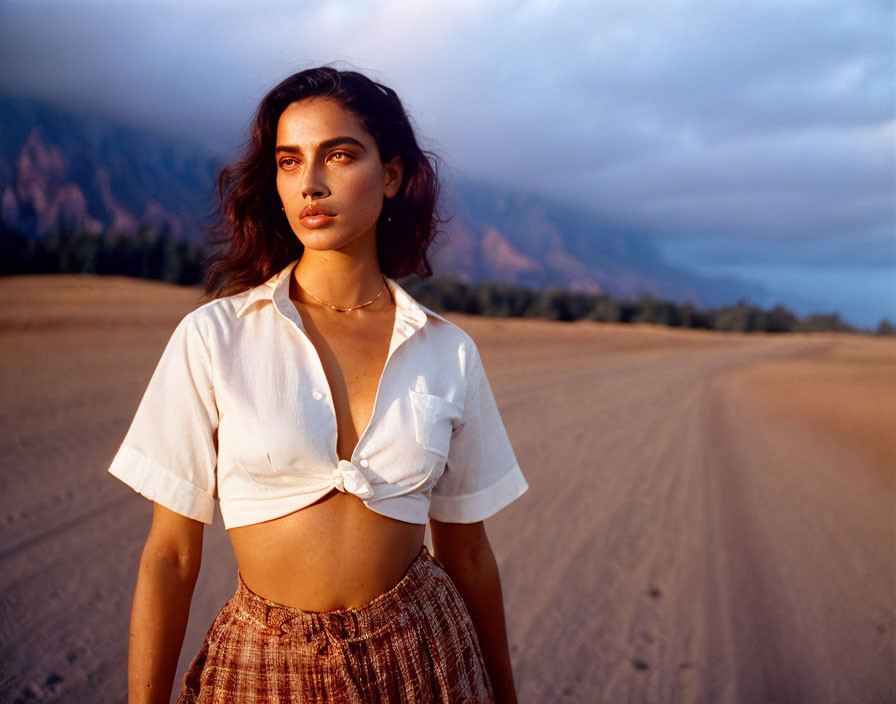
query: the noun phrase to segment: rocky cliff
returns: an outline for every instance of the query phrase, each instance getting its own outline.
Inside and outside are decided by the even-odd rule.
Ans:
[[[62,228],[98,233],[108,230],[133,235],[145,227],[200,243],[214,206],[213,185],[223,159],[189,142],[172,140],[100,119],[80,116],[23,99],[0,98],[0,217],[5,225],[34,237],[44,237]],[[705,305],[717,305],[752,296],[757,291],[734,279],[706,279],[668,266],[648,235],[567,204],[552,203],[526,194],[467,179],[446,183],[443,211],[451,217],[433,257],[436,272],[467,281],[492,280],[541,288],[552,287],[631,298],[647,294]]]

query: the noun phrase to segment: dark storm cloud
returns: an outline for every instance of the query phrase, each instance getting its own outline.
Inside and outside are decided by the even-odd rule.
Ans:
[[[769,252],[802,263],[852,253],[860,260],[891,261],[867,252],[892,252],[894,232],[894,63],[892,2],[668,0],[618,3],[493,1],[438,3],[254,3],[30,2],[0,4],[0,87],[106,112],[165,131],[189,133],[218,146],[234,145],[257,99],[278,79],[304,66],[342,59],[397,87],[422,131],[456,170],[586,206],[649,228],[659,240],[678,244],[709,241],[706,253],[761,263]]]

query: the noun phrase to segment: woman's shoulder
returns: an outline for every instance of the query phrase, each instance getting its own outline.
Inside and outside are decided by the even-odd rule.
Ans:
[[[430,353],[441,359],[456,359],[465,376],[470,373],[481,363],[478,348],[472,336],[458,324],[418,302],[416,303],[426,316],[424,328],[426,332],[426,338],[430,344]]]
[[[235,313],[239,308],[241,301],[245,299],[248,291],[228,296],[213,299],[201,303],[191,311],[184,316],[183,320],[195,323],[202,322],[217,318],[235,317]]]
[[[472,337],[462,328],[457,324],[418,302],[417,304],[425,314],[427,319],[426,324],[432,328],[433,332],[448,340],[455,341],[461,344],[475,346]]]
[[[257,294],[257,290],[266,284],[260,284],[262,285],[247,289],[241,292],[215,298],[203,303],[196,308],[191,314],[200,317],[219,317],[223,316],[230,317],[235,319],[248,302]]]
[[[253,288],[242,292],[213,299],[200,304],[181,319],[178,326],[198,331],[203,338],[208,338],[216,332],[226,333],[231,331],[240,324],[240,311],[244,308],[252,293]]]
[[[392,281],[398,305],[405,310],[410,310],[412,318],[419,316],[418,323],[426,332],[428,337],[442,344],[459,346],[475,349],[475,344],[471,336],[457,324],[422,303],[403,287]]]

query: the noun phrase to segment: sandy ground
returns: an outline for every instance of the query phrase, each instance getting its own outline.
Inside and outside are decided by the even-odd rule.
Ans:
[[[475,337],[531,491],[486,523],[501,568],[515,673],[521,702],[896,702],[896,341],[850,336],[740,336],[658,328],[450,317]],[[151,504],[105,472],[172,328],[197,301],[197,290],[124,279],[38,277],[0,280],[0,322],[2,451],[0,461],[0,701],[125,702],[128,619],[137,563],[151,518]],[[236,588],[236,568],[219,512],[205,538],[204,559],[181,659],[179,680],[215,614]]]

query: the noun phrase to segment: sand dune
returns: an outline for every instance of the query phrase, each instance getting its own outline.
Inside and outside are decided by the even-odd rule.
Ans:
[[[647,327],[483,319],[449,316],[475,337],[531,491],[486,523],[502,572],[515,675],[522,702],[896,702],[896,341],[852,336],[742,336]],[[105,473],[165,342],[178,319],[195,305],[199,291],[143,281],[67,276],[0,279],[4,308],[0,313],[0,416],[4,428],[0,461],[0,701],[125,701],[128,617],[138,558],[151,518],[151,504]],[[236,587],[235,564],[219,512],[205,537],[204,558],[179,669],[183,673],[214,615]]]

